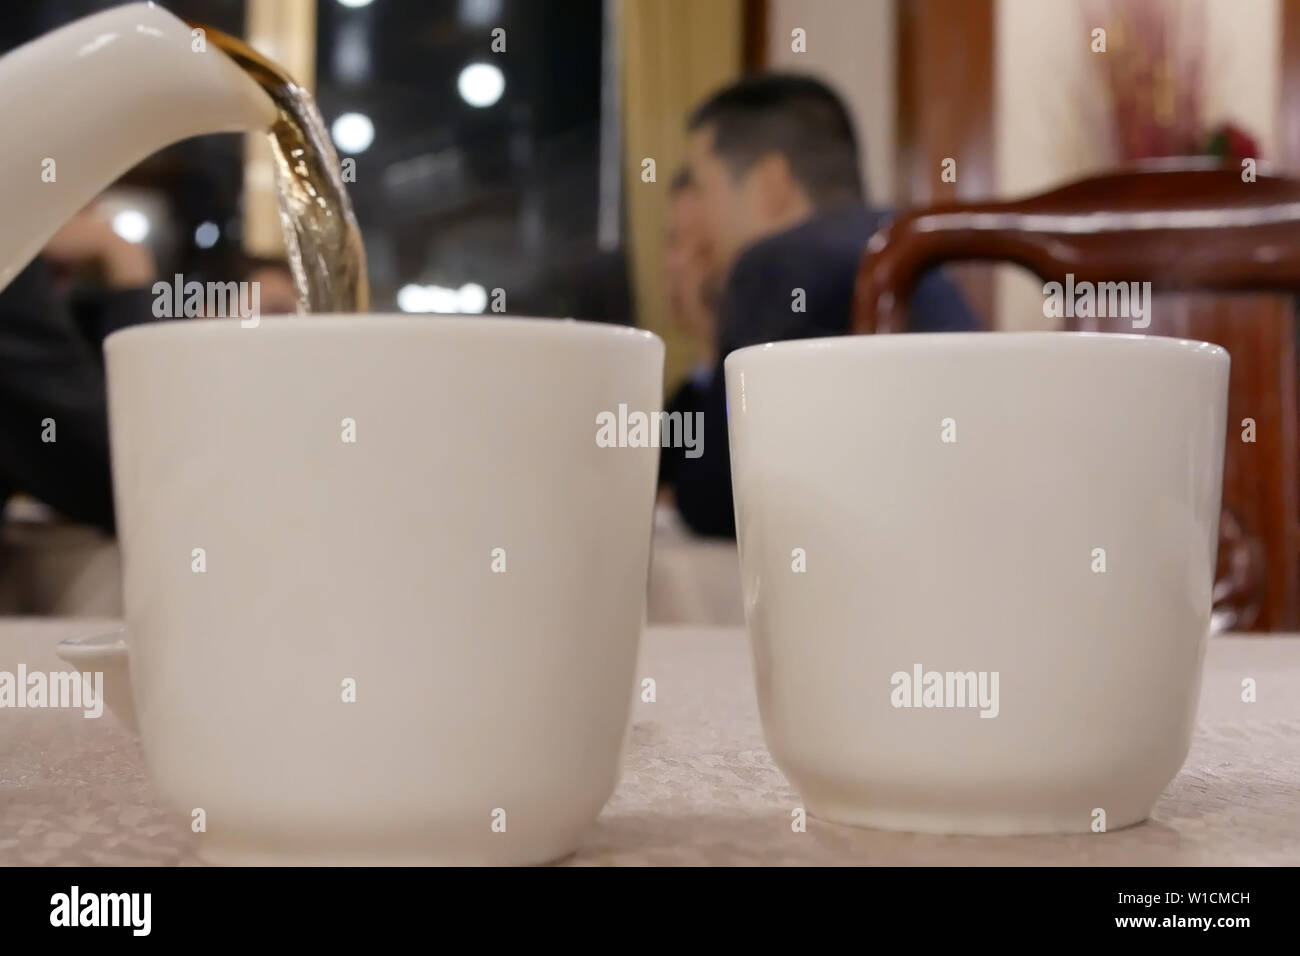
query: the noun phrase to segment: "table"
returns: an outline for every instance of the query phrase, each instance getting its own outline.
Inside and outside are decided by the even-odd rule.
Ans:
[[[744,616],[739,559],[736,541],[701,538],[693,535],[680,524],[680,520],[659,510],[656,515],[647,594],[647,617],[650,625],[679,625],[744,626]]]
[[[801,802],[769,758],[759,726],[747,640],[741,628],[650,627],[644,636],[638,676],[656,679],[657,702],[637,702],[621,784],[570,864],[944,864],[1114,864],[1119,865],[1300,864],[1300,636],[1212,638],[1207,658],[1198,726],[1189,759],[1146,824],[1104,834],[1004,838],[944,837],[855,829],[809,819],[806,833],[791,832],[791,810]],[[136,741],[113,717],[88,721],[72,710],[0,710],[0,864],[191,864],[188,828],[156,806]],[[112,620],[0,618],[0,670],[67,669],[52,653],[56,641],[116,626]],[[1242,678],[1255,677],[1259,700],[1251,705],[1240,702]]]

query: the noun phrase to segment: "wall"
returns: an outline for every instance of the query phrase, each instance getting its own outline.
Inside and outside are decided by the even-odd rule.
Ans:
[[[1097,132],[1104,127],[1104,108],[1095,68],[1089,46],[1091,23],[1086,12],[1106,5],[1078,0],[998,0],[996,7],[995,151],[998,195],[1012,197],[1039,191],[1111,166],[1110,144]],[[812,73],[832,83],[848,101],[867,153],[863,171],[874,202],[891,203],[896,195],[893,159],[896,146],[895,0],[769,0],[768,67]],[[1265,158],[1276,156],[1281,0],[1205,0],[1207,37],[1206,104],[1209,124],[1232,120],[1257,138]],[[998,270],[998,325],[1008,329],[1048,327],[1041,313],[1041,283],[1010,267]],[[807,53],[791,51],[791,30],[800,26],[807,32]]]
[[[844,97],[851,111],[865,155],[864,180],[873,204],[890,204],[895,196],[894,177],[896,77],[895,38],[895,9],[893,0],[769,0],[767,68],[808,73],[828,82]],[[806,30],[806,52],[798,53],[791,50],[791,31],[797,27]]]
[[[1092,25],[1084,11],[1096,5],[1058,0],[998,0],[995,28],[997,56],[996,99],[996,148],[999,194],[1008,198],[1039,191],[1111,166],[1109,144],[1096,133],[1104,123],[1097,73],[1089,42]],[[1279,61],[1280,0],[1206,0],[1206,97],[1209,125],[1231,119],[1259,140],[1264,157],[1275,156]],[[1001,269],[998,283],[999,325],[1009,329],[1051,327],[1052,321],[1042,316],[1042,283],[1017,269]]]

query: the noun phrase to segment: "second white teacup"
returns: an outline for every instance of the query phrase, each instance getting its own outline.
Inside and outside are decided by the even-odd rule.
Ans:
[[[995,834],[1112,829],[1143,820],[1187,756],[1211,605],[1222,475],[1229,358],[1221,347],[1169,338],[1055,333],[999,333],[845,337],[757,346],[734,352],[726,361],[732,468],[743,584],[765,738],[774,757],[813,813],[833,821],[898,829]]]

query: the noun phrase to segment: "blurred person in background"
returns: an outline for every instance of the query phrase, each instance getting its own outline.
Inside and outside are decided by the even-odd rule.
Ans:
[[[104,339],[113,331],[155,320],[153,284],[158,277],[154,257],[146,245],[121,239],[104,219],[88,208],[72,218],[0,295],[0,508],[14,493],[28,494],[67,518],[114,533],[106,390],[102,349]],[[223,271],[241,281],[258,283],[261,314],[294,314],[297,309],[296,285],[286,260],[238,255]],[[69,294],[69,279],[79,278],[77,294]]]
[[[670,183],[668,219],[665,240],[665,273],[671,322],[696,348],[697,360],[690,373],[667,402],[665,411],[686,416],[702,411],[717,363],[716,342],[716,313],[720,292],[716,279],[717,272],[703,227],[700,197],[690,178],[688,169],[682,168]],[[680,447],[664,447],[660,453],[660,501],[673,505],[672,490],[687,450]]]
[[[77,214],[52,237],[40,254],[0,294],[0,506],[15,492],[27,492],[66,517],[112,532],[114,526],[109,461],[106,398],[101,348],[104,337],[118,329],[152,319],[152,286],[157,269],[148,247],[118,237],[109,223],[88,209]],[[75,300],[67,294],[65,280],[74,275],[90,277],[94,291]]]
[[[760,343],[849,333],[855,276],[869,238],[889,220],[889,210],[868,207],[861,179],[859,149],[849,114],[837,94],[818,80],[798,75],[756,74],[723,89],[699,105],[688,119],[688,165],[721,294],[715,339],[716,362],[705,397],[703,455],[682,461],[673,479],[676,504],[688,526],[701,535],[734,536],[723,360],[733,350]],[[954,286],[934,272],[920,281],[910,302],[911,332],[968,331],[979,326]]]

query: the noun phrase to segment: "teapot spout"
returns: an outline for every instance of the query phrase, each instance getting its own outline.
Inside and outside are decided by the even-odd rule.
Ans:
[[[208,39],[202,28],[192,27],[153,3],[133,3],[78,20],[0,57],[0,118],[13,134],[0,155],[0,290],[31,260],[59,227],[108,185],[142,159],[171,143],[199,134],[269,129],[277,118],[277,107],[256,82]]]

